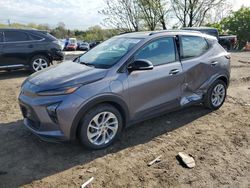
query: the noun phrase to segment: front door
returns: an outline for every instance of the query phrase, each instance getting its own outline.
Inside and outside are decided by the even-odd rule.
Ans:
[[[169,109],[173,108],[178,107],[180,103],[181,89],[181,85],[184,81],[184,77],[182,73],[182,67],[180,62],[177,57],[176,52],[175,41],[173,37],[163,37],[150,42],[136,53],[133,60],[141,59],[145,59],[150,61],[154,66],[153,70],[135,71],[128,74],[130,105],[131,113],[134,120],[159,113],[161,111],[163,112]]]
[[[13,66],[13,65],[17,66],[21,66],[27,63],[29,55],[32,51],[33,46],[34,47],[29,40],[29,36],[25,32],[19,31],[6,31],[5,30],[4,35],[5,40],[3,50],[3,55],[2,59],[5,64]]]

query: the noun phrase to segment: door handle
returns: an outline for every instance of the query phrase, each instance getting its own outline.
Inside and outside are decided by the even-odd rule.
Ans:
[[[213,66],[215,66],[219,63],[216,61],[215,61],[211,62],[212,67]]]
[[[180,72],[179,71],[178,69],[174,69],[170,71],[169,74],[170,75],[174,75]]]

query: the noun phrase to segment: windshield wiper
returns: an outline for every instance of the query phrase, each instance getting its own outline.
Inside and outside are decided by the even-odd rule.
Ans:
[[[79,63],[87,66],[95,67],[96,66],[90,63],[82,62]]]

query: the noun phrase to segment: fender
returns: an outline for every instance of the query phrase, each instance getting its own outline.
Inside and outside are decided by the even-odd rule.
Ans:
[[[208,89],[212,84],[212,82],[213,84],[215,80],[220,79],[225,80],[228,88],[229,82],[229,75],[225,73],[219,73],[217,74],[216,74],[211,77],[207,81],[203,83],[199,89],[201,91],[202,91],[206,92]]]
[[[121,97],[115,94],[111,93],[108,93],[104,94],[95,96],[87,101],[86,101],[81,105],[80,109],[74,119],[71,127],[70,138],[72,140],[74,140],[76,138],[76,134],[79,123],[84,114],[93,107],[99,104],[104,103],[111,103],[115,104],[118,109],[121,113],[123,117],[124,125],[129,121],[129,112],[127,104],[124,101]]]

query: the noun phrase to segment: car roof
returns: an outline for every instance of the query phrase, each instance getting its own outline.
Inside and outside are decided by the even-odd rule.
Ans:
[[[208,35],[198,31],[184,30],[161,30],[157,31],[153,31],[137,32],[123,33],[117,36],[119,37],[136,38],[141,38],[145,39],[153,36],[157,37],[158,36],[169,36],[182,35],[197,36],[204,37],[210,39],[216,39],[216,38],[210,35]]]
[[[9,30],[14,31],[19,31],[34,32],[49,32],[45,30],[39,30],[31,28],[0,28],[0,31],[11,31]]]

